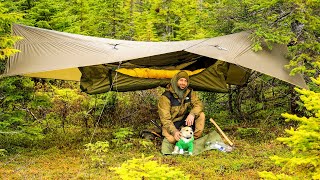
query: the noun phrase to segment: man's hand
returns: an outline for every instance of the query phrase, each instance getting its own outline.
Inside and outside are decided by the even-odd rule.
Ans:
[[[188,126],[192,126],[194,122],[194,116],[190,114],[189,114],[186,119],[185,121],[187,122],[185,124]]]
[[[180,131],[176,130],[178,131],[175,131],[174,136],[175,140],[178,141],[180,140],[181,135]]]

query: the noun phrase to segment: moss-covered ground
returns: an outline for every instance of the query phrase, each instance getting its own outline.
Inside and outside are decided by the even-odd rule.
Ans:
[[[199,155],[195,156],[163,156],[160,152],[159,142],[152,145],[141,145],[142,139],[132,137],[126,144],[130,143],[130,147],[123,144],[111,144],[108,152],[104,154],[103,163],[99,165],[95,165],[90,159],[90,154],[86,151],[84,146],[80,146],[72,148],[65,147],[61,148],[55,147],[44,150],[34,149],[35,150],[22,151],[2,157],[0,163],[0,179],[120,179],[118,175],[113,171],[108,168],[113,167],[118,167],[127,160],[134,158],[141,158],[143,153],[144,156],[155,156],[152,158],[162,164],[166,164],[172,167],[178,168],[187,174],[193,179],[259,179],[258,172],[264,170],[276,172],[281,169],[268,158],[273,155],[284,155],[288,153],[288,149],[276,141],[271,140],[260,142],[253,142],[252,140],[240,139],[234,139],[235,147],[234,151],[230,153],[226,153],[215,150],[206,151]]]

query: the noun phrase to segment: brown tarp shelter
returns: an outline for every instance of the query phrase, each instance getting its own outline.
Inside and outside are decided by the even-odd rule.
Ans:
[[[286,46],[275,46],[272,51],[264,50],[257,52],[252,51],[252,44],[250,40],[250,34],[246,32],[242,32],[224,36],[199,40],[168,42],[146,42],[119,40],[86,36],[14,24],[13,27],[13,35],[20,36],[24,38],[15,44],[15,48],[21,51],[10,58],[7,64],[4,76],[22,75],[31,77],[48,78],[79,81],[82,88],[85,92],[92,93],[101,93],[111,90],[124,91],[139,90],[153,88],[159,86],[163,86],[169,82],[171,78],[135,77],[118,71],[119,68],[134,69],[132,68],[163,70],[187,70],[192,71],[203,69],[201,72],[190,76],[191,80],[190,86],[196,90],[212,91],[219,92],[227,92],[229,84],[241,85],[245,83],[251,70],[257,71],[274,77],[300,87],[307,88],[306,84],[301,75],[289,76],[289,70],[283,67],[290,62],[285,58]]]

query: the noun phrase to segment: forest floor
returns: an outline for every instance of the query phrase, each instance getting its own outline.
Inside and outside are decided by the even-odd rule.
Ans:
[[[163,156],[160,152],[160,146],[156,143],[152,146],[137,146],[127,147],[119,145],[118,147],[112,148],[105,155],[103,165],[95,166],[90,161],[89,155],[85,152],[85,147],[71,148],[58,148],[56,147],[45,150],[33,149],[35,150],[23,151],[2,157],[0,157],[0,179],[93,179],[121,179],[115,171],[108,169],[111,167],[120,167],[122,163],[133,158],[141,158],[143,154],[145,157],[150,156],[154,156],[152,159],[162,164],[166,164],[170,167],[178,168],[186,174],[190,175],[190,179],[201,179],[205,180],[210,179],[259,179],[258,171],[268,171],[277,172],[282,169],[275,165],[270,156],[276,155],[285,156],[290,150],[278,142],[273,140],[256,143],[243,139],[239,139],[234,141],[235,145],[235,150],[229,153],[226,153],[215,150],[206,151],[196,156]],[[137,142],[142,140],[138,138],[133,141]]]

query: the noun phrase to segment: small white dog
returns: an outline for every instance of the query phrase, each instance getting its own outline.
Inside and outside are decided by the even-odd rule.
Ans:
[[[181,137],[179,141],[176,144],[172,153],[173,154],[184,154],[184,151],[188,151],[189,155],[192,155],[193,153],[193,144],[194,138],[193,133],[194,135],[192,128],[187,126],[186,127],[182,127],[180,131],[181,133]]]

